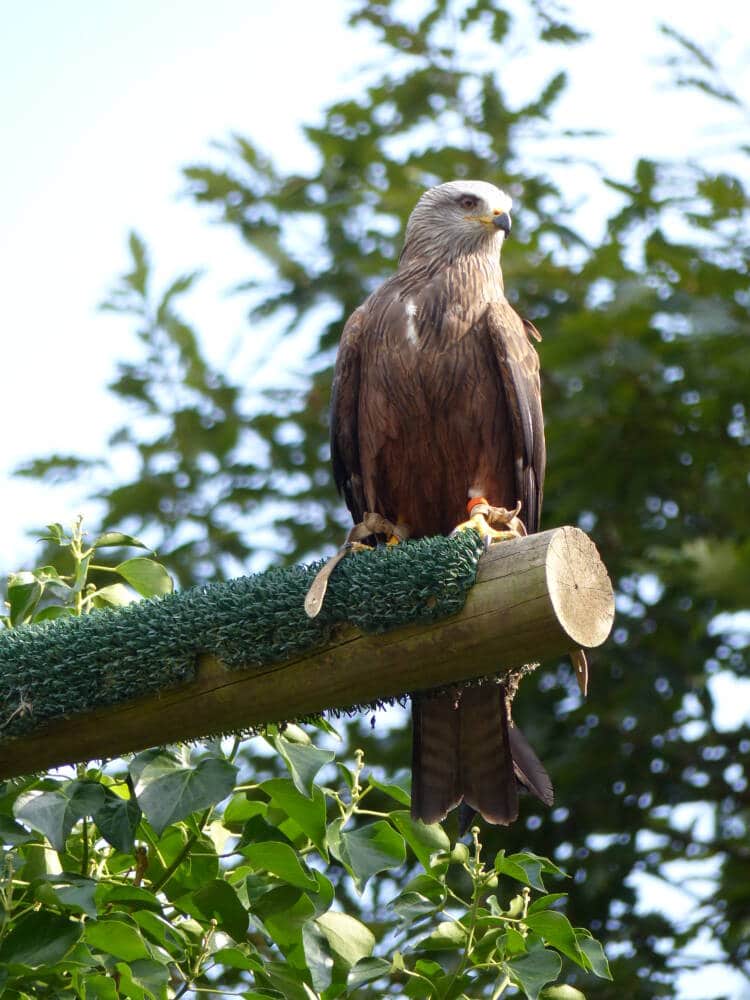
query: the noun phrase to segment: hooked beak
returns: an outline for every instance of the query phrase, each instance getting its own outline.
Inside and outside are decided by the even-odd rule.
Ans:
[[[506,238],[507,238],[511,230],[511,220],[510,215],[506,212],[496,212],[492,220],[492,224],[497,228],[502,230]]]

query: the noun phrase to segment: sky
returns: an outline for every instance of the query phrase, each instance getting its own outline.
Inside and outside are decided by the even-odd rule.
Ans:
[[[11,477],[12,468],[30,456],[72,452],[101,456],[110,431],[127,417],[105,389],[117,360],[135,354],[134,332],[120,319],[96,311],[114,279],[127,265],[126,237],[133,227],[148,241],[161,281],[200,267],[208,272],[190,301],[189,316],[204,334],[206,351],[216,364],[226,364],[240,342],[249,340],[241,301],[226,290],[247,275],[248,257],[233,234],[209,224],[206,214],[182,196],[181,166],[210,157],[212,144],[238,132],[249,135],[284,167],[304,168],[312,160],[299,126],[319,119],[322,106],[356,89],[358,68],[377,58],[371,34],[346,29],[344,0],[313,4],[279,0],[271,5],[249,0],[105,3],[80,0],[72,7],[49,0],[14,5],[0,0],[0,115],[3,153],[0,163],[0,269],[3,303],[3,362],[0,366],[0,396],[6,414],[0,468],[3,518],[0,568],[12,568],[33,555],[28,529],[52,520],[70,522],[77,512],[93,511],[81,487],[55,489]],[[737,31],[734,0],[715,0],[708,27],[702,7],[666,0],[655,6],[643,0],[629,3],[627,17],[613,17],[609,5],[577,0],[573,21],[591,32],[591,41],[575,48],[571,87],[556,112],[561,126],[602,128],[608,135],[591,143],[591,151],[614,176],[626,177],[638,155],[687,156],[693,148],[712,149],[719,163],[731,142],[731,121],[715,122],[715,104],[691,99],[691,116],[666,88],[668,75],[659,61],[668,48],[655,27],[663,19],[722,54],[728,79],[747,85],[750,46]],[[580,204],[580,223],[593,233],[604,214],[605,191],[590,195],[592,174],[583,163],[570,176],[571,194]],[[508,54],[522,70],[509,80],[520,95],[531,92],[558,67],[516,49]],[[294,359],[264,353],[264,337],[252,331],[259,354],[247,363],[247,378],[272,383]],[[557,62],[564,67],[572,51],[561,47]]]
[[[246,378],[272,383],[295,359],[267,353],[262,331],[247,332],[242,301],[226,290],[248,276],[248,256],[232,233],[210,225],[207,215],[182,196],[181,167],[210,156],[211,144],[239,131],[270,152],[283,169],[301,169],[312,162],[300,125],[319,120],[323,106],[357,90],[357,69],[378,57],[370,34],[346,29],[344,0],[319,2],[238,0],[106,3],[95,0],[64,4],[51,0],[22,4],[0,0],[0,267],[3,313],[0,395],[2,410],[0,569],[21,568],[34,557],[27,531],[54,519],[68,524],[80,510],[95,515],[82,487],[50,488],[11,477],[13,467],[29,457],[57,452],[102,456],[109,433],[128,416],[105,390],[118,361],[136,354],[134,333],[119,319],[96,311],[116,276],[128,266],[127,233],[135,227],[153,251],[158,279],[165,283],[180,272],[204,268],[207,274],[189,301],[189,317],[203,334],[205,350],[216,364],[228,363],[238,343],[252,337]],[[697,148],[718,166],[725,165],[739,119],[696,97],[684,103],[666,91],[669,77],[659,58],[670,48],[655,27],[665,20],[719,55],[728,80],[749,98],[750,14],[741,14],[735,0],[714,0],[710,7],[673,0],[633,0],[626,6],[576,0],[572,21],[592,33],[587,44],[558,53],[561,67],[569,59],[572,84],[555,113],[561,126],[599,128],[607,133],[589,149],[614,177],[627,178],[637,157],[647,155],[686,158]],[[583,164],[570,174],[571,195],[592,235],[606,210],[603,190],[592,188],[593,173]],[[519,95],[551,75],[556,66],[514,51]],[[682,1000],[699,1000],[710,987],[700,973],[682,987]]]

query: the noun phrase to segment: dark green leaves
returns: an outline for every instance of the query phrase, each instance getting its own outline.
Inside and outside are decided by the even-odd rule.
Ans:
[[[138,803],[156,832],[160,833],[169,825],[197,810],[214,805],[230,794],[234,786],[237,772],[236,767],[223,759],[209,758],[200,761],[196,767],[183,765],[172,756],[156,751],[146,751],[131,762],[129,769],[134,781]]]
[[[541,990],[545,985],[555,979],[559,974],[563,963],[558,954],[540,947],[536,947],[527,954],[514,958],[508,962],[508,968],[513,982],[522,989],[523,993],[531,1000],[537,1000]]]
[[[286,763],[295,786],[300,792],[308,797],[312,795],[312,787],[314,779],[323,766],[333,760],[334,756],[332,752],[319,749],[309,743],[293,741],[277,735],[272,741]]]
[[[6,965],[22,965],[34,968],[49,966],[53,967],[64,959],[81,937],[83,930],[82,924],[62,915],[58,915],[48,910],[43,910],[30,913],[18,920],[0,946],[0,962]]]

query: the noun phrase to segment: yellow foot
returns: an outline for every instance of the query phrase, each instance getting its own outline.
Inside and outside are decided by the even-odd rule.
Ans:
[[[478,531],[483,540],[486,550],[493,543],[515,539],[526,535],[526,528],[518,516],[521,508],[520,500],[513,510],[489,505],[485,498],[480,497],[471,499],[467,505],[470,518],[456,526],[451,534],[472,529]]]

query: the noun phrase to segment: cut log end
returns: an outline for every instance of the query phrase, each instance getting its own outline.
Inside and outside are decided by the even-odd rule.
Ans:
[[[554,531],[547,551],[546,568],[548,592],[556,615],[561,626],[576,646],[591,648],[601,645],[610,633],[614,617],[614,595],[611,582],[595,545],[587,535],[578,528],[567,526]]]

